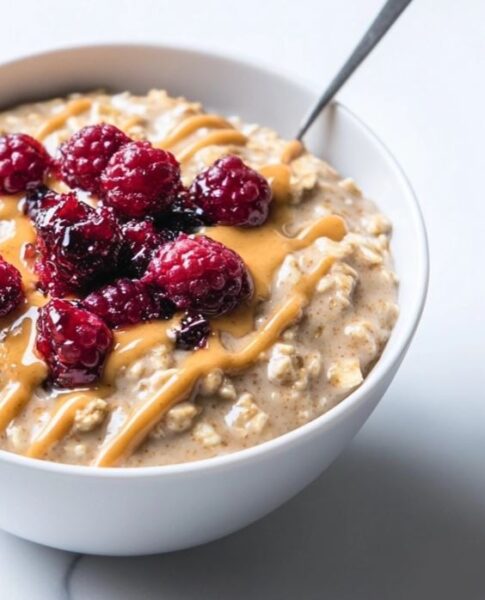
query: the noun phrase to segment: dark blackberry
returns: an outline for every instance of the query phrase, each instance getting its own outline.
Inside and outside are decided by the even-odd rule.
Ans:
[[[178,349],[187,350],[194,350],[206,346],[209,335],[211,330],[209,321],[202,314],[192,314],[188,313],[182,320],[179,326],[175,330],[175,344]]]

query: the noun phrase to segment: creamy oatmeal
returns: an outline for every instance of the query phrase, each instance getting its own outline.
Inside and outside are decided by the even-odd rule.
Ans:
[[[2,320],[0,416],[0,447],[8,451],[58,462],[132,467],[186,462],[234,452],[282,435],[328,411],[359,386],[380,355],[397,318],[396,286],[389,246],[392,225],[362,193],[354,181],[340,176],[332,167],[307,152],[298,142],[281,140],[273,130],[205,113],[199,104],[171,97],[162,91],[151,91],[147,96],[91,94],[27,105],[0,114],[0,133],[24,132],[41,141],[53,156],[60,144],[85,125],[103,122],[115,125],[134,140],[147,139],[155,146],[169,149],[181,163],[183,184],[189,186],[195,175],[226,154],[236,155],[268,180],[273,191],[269,219],[259,227],[204,226],[199,232],[235,250],[243,259],[255,284],[252,298],[230,313],[210,320],[212,332],[205,347],[195,350],[176,349],[173,332],[182,317],[178,312],[169,320],[156,320],[114,330],[114,348],[108,355],[101,379],[90,386],[70,390],[46,385],[47,367],[34,348],[36,311],[49,300],[38,291],[27,245],[35,242],[35,229],[22,211],[22,194],[0,196],[0,256],[20,269],[27,302]],[[51,175],[46,184],[60,193],[70,189]],[[81,191],[84,201],[95,204],[96,197]]]

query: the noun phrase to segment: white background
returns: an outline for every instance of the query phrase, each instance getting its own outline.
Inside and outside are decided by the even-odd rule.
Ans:
[[[485,47],[484,40],[485,2],[478,0],[415,0],[392,31],[340,95],[340,99],[373,128],[398,158],[418,194],[428,227],[432,262],[431,287],[423,321],[407,359],[381,405],[344,455],[319,480],[285,507],[243,532],[209,546],[172,555],[138,559],[105,559],[82,557],[72,564],[73,556],[35,546],[0,533],[0,599],[53,600],[70,596],[77,600],[117,599],[285,599],[378,600],[383,599],[472,600],[485,598],[485,546],[485,318],[485,203],[484,166]],[[92,0],[72,3],[67,0],[3,0],[0,39],[0,60],[58,46],[91,41],[155,41],[194,46],[243,56],[313,82],[316,92],[327,82],[380,7],[381,0],[249,0],[233,2],[218,0]]]

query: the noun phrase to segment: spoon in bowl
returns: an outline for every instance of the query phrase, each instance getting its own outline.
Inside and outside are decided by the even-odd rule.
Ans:
[[[301,140],[314,121],[357,68],[371,52],[411,2],[413,0],[388,0],[383,7],[350,56],[324,92],[302,121],[296,139]]]

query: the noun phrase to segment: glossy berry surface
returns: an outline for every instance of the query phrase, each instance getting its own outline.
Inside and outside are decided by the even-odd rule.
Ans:
[[[54,385],[70,388],[91,384],[100,377],[105,358],[113,343],[112,333],[103,320],[96,315],[70,301],[58,299],[54,299],[40,309],[37,324],[37,334],[36,345],[37,351],[46,362],[49,368],[49,379]]]
[[[157,215],[169,209],[176,197],[181,185],[179,164],[171,153],[154,147],[147,141],[138,141],[127,144],[112,156],[101,177],[101,191],[105,204],[116,210],[118,214],[125,218],[141,218]]]
[[[245,265],[240,256],[222,244],[205,236],[189,236],[180,233],[177,239],[162,246],[151,261],[143,280],[161,289],[174,303],[179,309],[199,313],[208,316],[216,316],[229,312],[250,296],[252,292],[252,281]]]
[[[164,233],[157,230],[152,220],[147,219],[139,221],[133,220],[122,225],[122,235],[123,243],[121,259],[121,264],[125,272],[130,275],[136,277],[140,277],[145,271],[154,253],[163,243],[172,239],[169,232]]]
[[[112,155],[124,145],[131,141],[127,135],[116,127],[110,124],[101,123],[84,127],[75,133],[65,142],[60,147],[59,152],[58,169],[63,180],[72,188],[77,187],[95,194],[99,193],[101,173],[106,167]]]
[[[0,317],[4,317],[17,308],[24,299],[24,293],[22,287],[21,277],[20,273],[15,266],[7,262],[0,257]]]
[[[156,319],[164,319],[172,316],[175,309],[174,305],[160,294],[159,290],[154,290],[140,281],[123,278],[92,293],[86,297],[82,303],[84,307],[100,317],[112,328],[122,327]]]
[[[181,190],[169,210],[161,215],[156,221],[157,226],[166,239],[174,240],[180,233],[194,233],[204,226],[211,223],[206,217],[202,209],[194,204],[186,190]]]
[[[51,159],[42,144],[27,134],[17,133],[0,136],[0,194],[14,194],[35,188],[41,184],[51,163]]]
[[[210,333],[210,324],[206,317],[200,314],[193,314],[189,313],[181,320],[180,324],[175,330],[175,344],[178,349],[187,350],[193,350],[204,347],[207,343],[207,340]]]
[[[54,206],[63,198],[63,195],[57,193],[43,185],[37,186],[37,188],[27,191],[23,203],[23,209],[25,214],[26,214],[34,221],[45,211]]]
[[[36,271],[39,276],[39,283],[42,290],[54,296],[63,296],[69,293],[84,293],[101,283],[116,270],[121,248],[121,228],[114,214],[109,208],[103,207],[95,209],[77,199],[73,192],[61,196],[56,204],[38,215],[35,223],[37,230],[37,249],[39,256],[36,265]]]
[[[230,155],[219,159],[211,166],[196,176],[189,190],[190,195],[194,203],[201,208],[208,219],[215,224],[248,227],[258,226],[264,223],[268,216],[271,197],[271,189],[266,179],[256,171],[245,165],[239,157]]]

